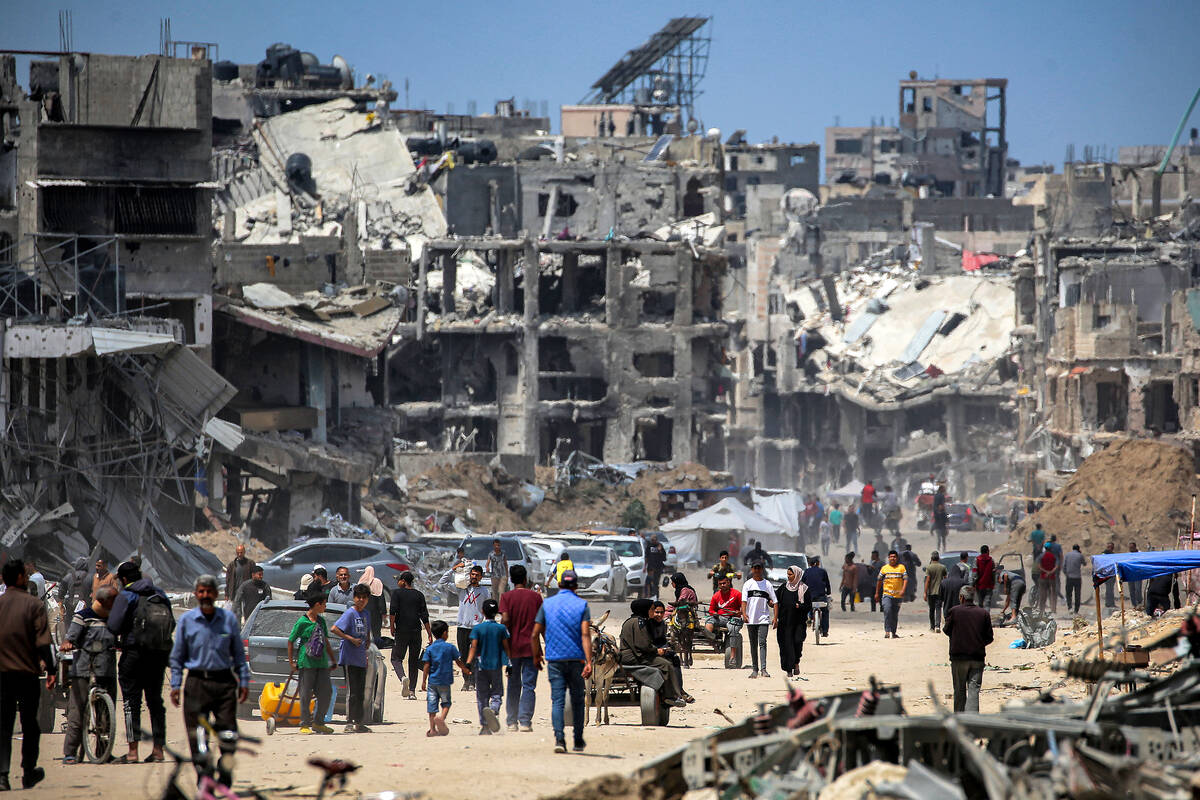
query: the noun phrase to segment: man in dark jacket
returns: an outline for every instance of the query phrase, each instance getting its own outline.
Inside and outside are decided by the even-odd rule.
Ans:
[[[986,648],[993,640],[993,632],[989,611],[975,605],[975,590],[968,586],[960,589],[960,602],[946,614],[943,629],[949,639],[949,653],[954,691],[954,712],[979,712],[979,696],[985,664]]]
[[[753,548],[743,556],[744,563],[751,565],[756,562],[761,562],[766,569],[772,568],[773,564],[769,554],[763,549],[761,541],[756,541]]]
[[[1146,595],[1146,604],[1145,611],[1149,615],[1154,617],[1156,610],[1166,611],[1172,608],[1180,608],[1180,596],[1177,578],[1177,574],[1165,574],[1151,579],[1147,582]]]
[[[803,572],[802,581],[807,588],[807,595],[810,602],[825,601],[825,606],[819,610],[821,635],[827,637],[829,633],[829,602],[832,590],[827,571],[822,567],[818,556],[809,557],[810,566]],[[814,613],[818,613],[818,609],[814,609]]]
[[[123,699],[128,752],[116,761],[123,763],[136,763],[138,759],[138,744],[142,737],[141,716],[143,697],[149,714],[153,740],[148,762],[164,762],[166,719],[162,687],[171,649],[163,649],[161,641],[154,642],[138,641],[146,636],[139,631],[143,617],[137,611],[143,604],[163,602],[170,608],[166,594],[143,576],[138,566],[131,562],[124,562],[118,567],[117,576],[122,588],[108,617],[108,628],[118,639],[121,655],[118,667],[118,679]]]
[[[233,606],[234,613],[238,615],[240,622],[244,623],[251,613],[260,603],[270,599],[272,595],[272,589],[265,581],[263,577],[264,571],[261,565],[254,564],[251,570],[250,579],[241,584],[234,597]]]
[[[5,591],[0,597],[0,791],[8,791],[14,723],[19,712],[22,728],[21,761],[23,788],[31,788],[45,778],[45,770],[38,765],[40,742],[38,707],[41,695],[39,676],[44,669],[48,674],[45,685],[48,690],[53,690],[56,680],[55,660],[51,650],[51,636],[45,604],[30,594],[24,561],[12,558],[3,565],[2,574]]]
[[[63,653],[74,651],[70,668],[70,693],[63,753],[63,765],[79,763],[84,731],[84,716],[93,677],[98,685],[115,702],[117,694],[117,672],[114,634],[107,629],[107,620],[118,593],[112,586],[103,586],[98,589],[94,600],[74,615],[60,649]]]
[[[659,585],[665,566],[667,555],[666,549],[659,541],[656,535],[652,534],[647,542],[645,560],[646,576],[645,585],[643,589],[643,596],[657,598],[659,591]]]
[[[946,577],[942,581],[940,590],[943,606],[943,619],[947,616],[951,608],[958,606],[961,588],[970,585],[958,569],[951,569]]]
[[[252,575],[255,565],[254,561],[246,557],[246,548],[244,544],[237,544],[235,558],[227,565],[225,575],[225,600],[234,601],[238,596],[238,592],[242,584],[252,579]]]

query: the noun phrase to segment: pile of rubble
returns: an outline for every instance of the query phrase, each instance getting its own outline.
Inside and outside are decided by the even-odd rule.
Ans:
[[[1200,791],[1200,752],[1193,723],[1200,708],[1200,659],[1200,618],[1191,613],[1151,645],[1176,660],[1173,669],[1151,672],[1111,661],[1076,658],[1053,665],[1065,682],[1082,683],[1092,689],[1078,700],[1045,690],[1034,703],[1010,702],[999,713],[949,712],[932,691],[933,713],[907,715],[897,687],[871,683],[871,688],[810,699],[790,686],[786,703],[703,737],[647,764],[627,779],[611,776],[589,781],[560,796],[675,800],[679,798],[859,798],[863,797],[1033,799],[1093,797],[1188,798]]]
[[[1140,549],[1177,549],[1179,530],[1186,531],[1190,521],[1192,498],[1200,489],[1195,477],[1191,453],[1178,446],[1156,440],[1128,439],[1116,442],[1088,457],[1060,490],[1054,493],[1036,513],[1022,521],[1008,543],[1009,549],[1025,550],[1028,533],[1036,523],[1057,536],[1066,550],[1078,543],[1084,552],[1100,552],[1109,541],[1115,541],[1118,551],[1125,551],[1128,541],[1136,541]]]

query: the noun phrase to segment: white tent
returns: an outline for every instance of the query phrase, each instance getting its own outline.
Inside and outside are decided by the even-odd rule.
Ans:
[[[730,534],[736,535],[743,545],[750,539],[761,540],[767,550],[775,549],[790,550],[794,549],[796,538],[788,533],[783,527],[750,509],[734,498],[725,498],[714,505],[677,520],[662,525],[661,530],[669,536],[680,563],[700,563],[705,555],[705,534],[710,536],[710,549],[719,549],[725,545]]]
[[[865,484],[857,480],[851,480],[849,483],[837,489],[831,490],[827,495],[828,499],[844,503],[857,502],[861,500],[862,491]]]
[[[754,504],[754,511],[781,526],[789,533],[795,536],[799,535],[799,516],[804,508],[803,496],[796,490],[761,490],[755,489],[751,491]]]

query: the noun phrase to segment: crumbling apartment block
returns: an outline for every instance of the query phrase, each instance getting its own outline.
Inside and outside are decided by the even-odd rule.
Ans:
[[[415,321],[400,325],[387,368],[392,405],[403,415],[398,436],[407,443],[423,442],[426,448],[495,452],[513,473],[532,475],[532,466],[577,450],[610,462],[699,460],[716,467],[723,464],[724,389],[720,377],[722,343],[728,330],[721,320],[720,285],[726,262],[719,250],[689,243],[653,241],[551,241],[458,238],[432,241],[422,254],[417,273]]]
[[[215,565],[172,535],[195,530],[195,491],[202,488],[206,454],[215,438],[233,442],[238,432],[213,420],[235,390],[207,365],[212,340],[211,269],[209,264],[211,119],[209,62],[156,56],[126,57],[74,53],[31,63],[28,93],[16,83],[14,55],[0,55],[0,118],[4,142],[0,180],[0,304],[4,366],[0,374],[0,471],[0,545],[10,552],[35,555],[61,572],[77,557],[101,553],[116,560],[140,551],[148,572],[163,585]]]

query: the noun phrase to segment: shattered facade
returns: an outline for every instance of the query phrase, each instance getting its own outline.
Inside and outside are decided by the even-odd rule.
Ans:
[[[0,55],[0,117],[4,143],[0,161],[0,312],[3,316],[0,426],[3,430],[0,486],[0,545],[62,572],[76,557],[101,554],[113,560],[141,551],[155,579],[172,586],[172,576],[212,569],[211,556],[183,543],[172,534],[195,530],[195,496],[214,437],[230,440],[237,432],[220,427],[213,418],[235,392],[209,365],[212,341],[211,267],[207,254],[210,228],[211,66],[206,60],[66,54],[55,60],[32,61],[28,93],[17,83],[14,55]]]

